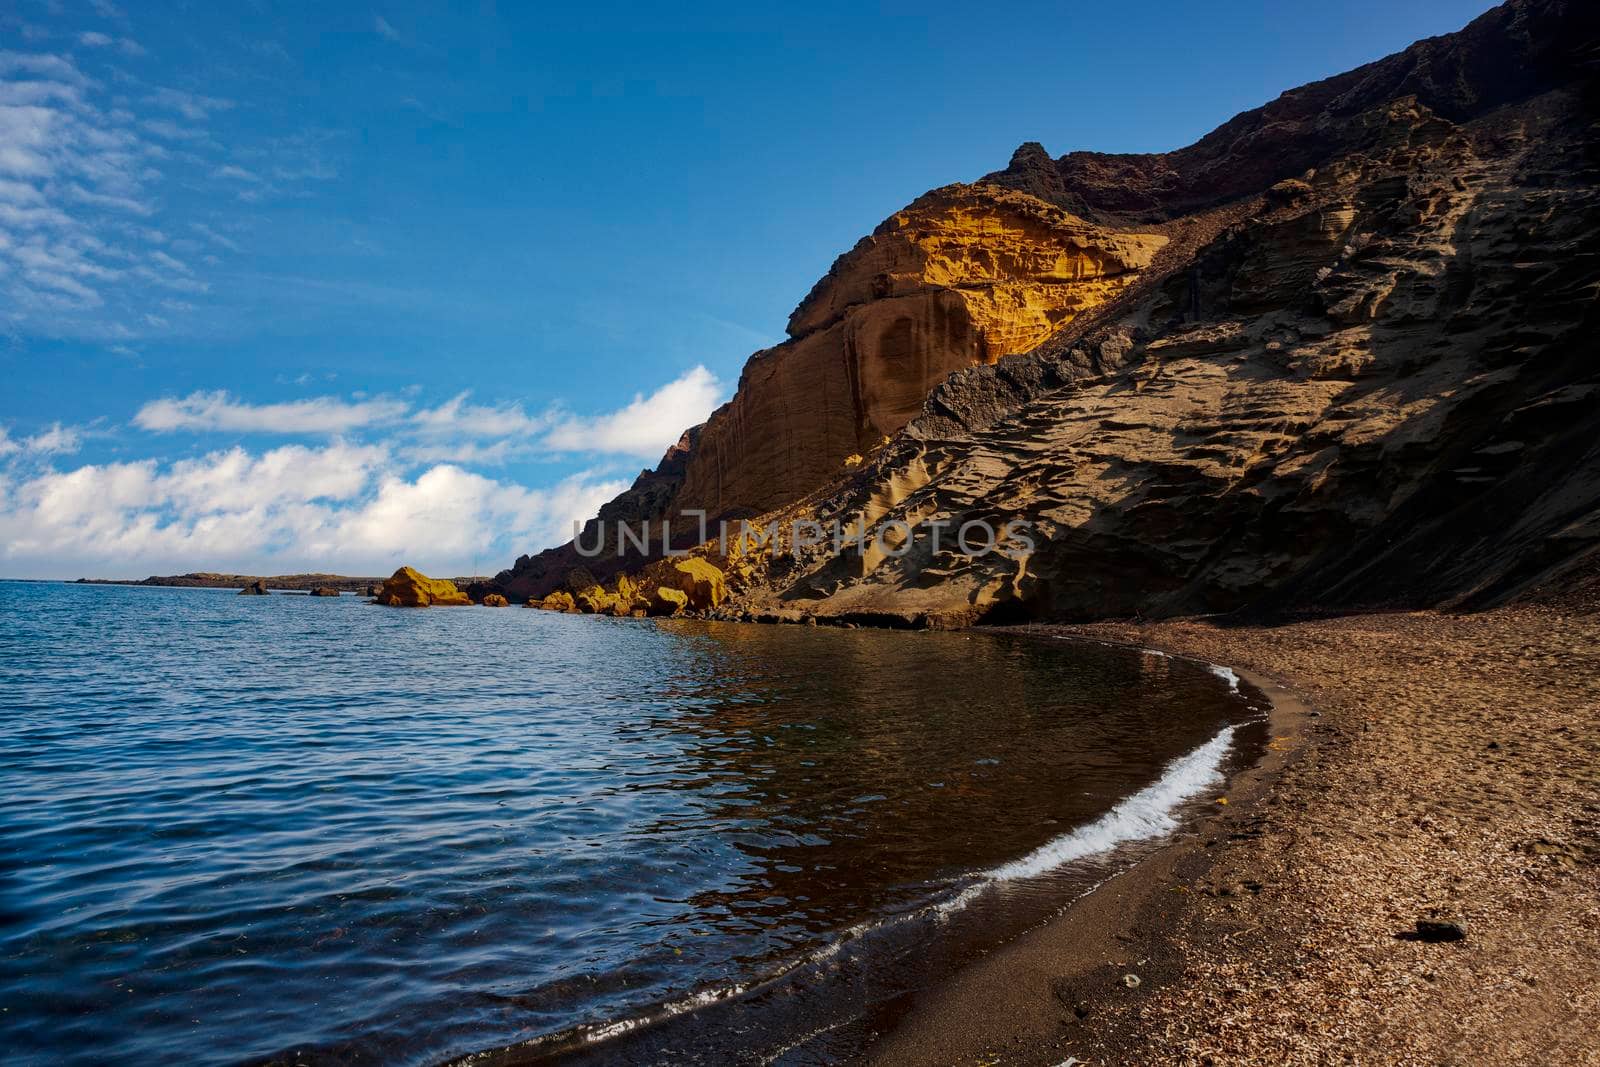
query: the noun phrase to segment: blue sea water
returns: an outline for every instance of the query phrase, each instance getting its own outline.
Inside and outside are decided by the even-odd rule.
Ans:
[[[1251,702],[1198,663],[1008,635],[899,633],[565,616],[519,609],[383,609],[358,598],[240,597],[230,591],[0,582],[0,796],[4,796],[0,960],[0,1042],[8,1064],[130,1061],[425,1063],[511,1045],[510,1059],[608,1050],[638,1022],[688,1014],[702,1019],[693,1043],[713,1059],[736,1060],[803,1030],[797,1016],[854,1017],[932,973],[929,956],[862,933],[945,912],[1006,883],[965,945],[1060,906],[1073,862],[1160,833],[1238,748],[1229,725],[1252,720]],[[859,946],[846,984],[804,967],[848,943]],[[668,1057],[633,1037],[632,1063]]]

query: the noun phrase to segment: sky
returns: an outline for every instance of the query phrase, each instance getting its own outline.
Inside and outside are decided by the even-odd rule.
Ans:
[[[968,4],[659,5],[216,3],[7,0],[0,24],[0,577],[127,577],[186,572],[387,574],[403,562],[442,576],[496,572],[521,554],[556,544],[730,394],[750,353],[781,341],[787,315],[837,255],[922,191],[1004,167],[1017,144],[1037,139],[1049,150],[1160,151],[1188,144],[1239,111],[1464,24],[1491,5],[1457,0],[1006,5],[988,10]]]

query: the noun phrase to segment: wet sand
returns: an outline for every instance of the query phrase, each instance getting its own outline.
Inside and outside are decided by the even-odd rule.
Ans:
[[[1204,818],[1172,844],[1079,901],[1058,917],[919,996],[899,1025],[872,1045],[868,1059],[884,1064],[1241,1063],[1600,1063],[1600,645],[1600,617],[1521,607],[1468,616],[1422,613],[1352,616],[1269,627],[1221,627],[1198,621],[1031,629],[1152,647],[1231,666],[1274,699],[1273,741],[1260,764],[1238,775]],[[1461,924],[1463,941],[1416,940],[1418,918]]]

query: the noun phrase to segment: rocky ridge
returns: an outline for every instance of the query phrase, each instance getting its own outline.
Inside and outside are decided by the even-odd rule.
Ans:
[[[668,506],[869,531],[902,522],[913,534],[838,555],[821,546],[796,553],[700,551],[736,577],[732,611],[921,625],[1039,617],[1078,618],[1314,608],[1484,606],[1544,592],[1568,574],[1592,574],[1600,553],[1599,377],[1589,350],[1600,291],[1600,126],[1593,64],[1600,53],[1600,12],[1558,0],[1513,0],[1464,29],[1244,113],[1192,147],[1160,156],[1048,156],[1026,145],[1004,173],[925,196],[843,257],[790,319],[796,340],[753,358],[734,400],[701,429]],[[1027,551],[974,558],[932,544],[932,526],[980,520],[997,529],[1021,520],[1033,534]],[[870,389],[828,378],[841,358],[878,382]]]

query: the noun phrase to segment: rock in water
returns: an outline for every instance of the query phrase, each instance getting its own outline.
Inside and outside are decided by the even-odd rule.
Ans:
[[[324,586],[314,588],[309,591],[308,595],[314,597],[332,597],[336,598],[341,595],[338,589],[331,587]]]
[[[568,613],[575,613],[578,609],[573,596],[565,590],[558,590],[547,595],[540,602],[531,599],[527,601],[528,606],[537,606],[546,610]]]
[[[378,601],[388,606],[420,607],[433,606],[467,606],[471,604],[471,600],[450,581],[445,579],[432,579],[409,567],[401,567],[384,583]]]
[[[483,596],[482,602],[482,606],[489,607],[505,607],[509,606],[509,602],[506,597],[496,593],[488,593]]]
[[[264,579],[257,579],[244,587],[239,591],[239,595],[257,595],[264,596],[270,594]]]
[[[651,616],[670,616],[682,613],[688,606],[688,597],[683,591],[662,586],[656,588],[650,598],[648,610]]]

